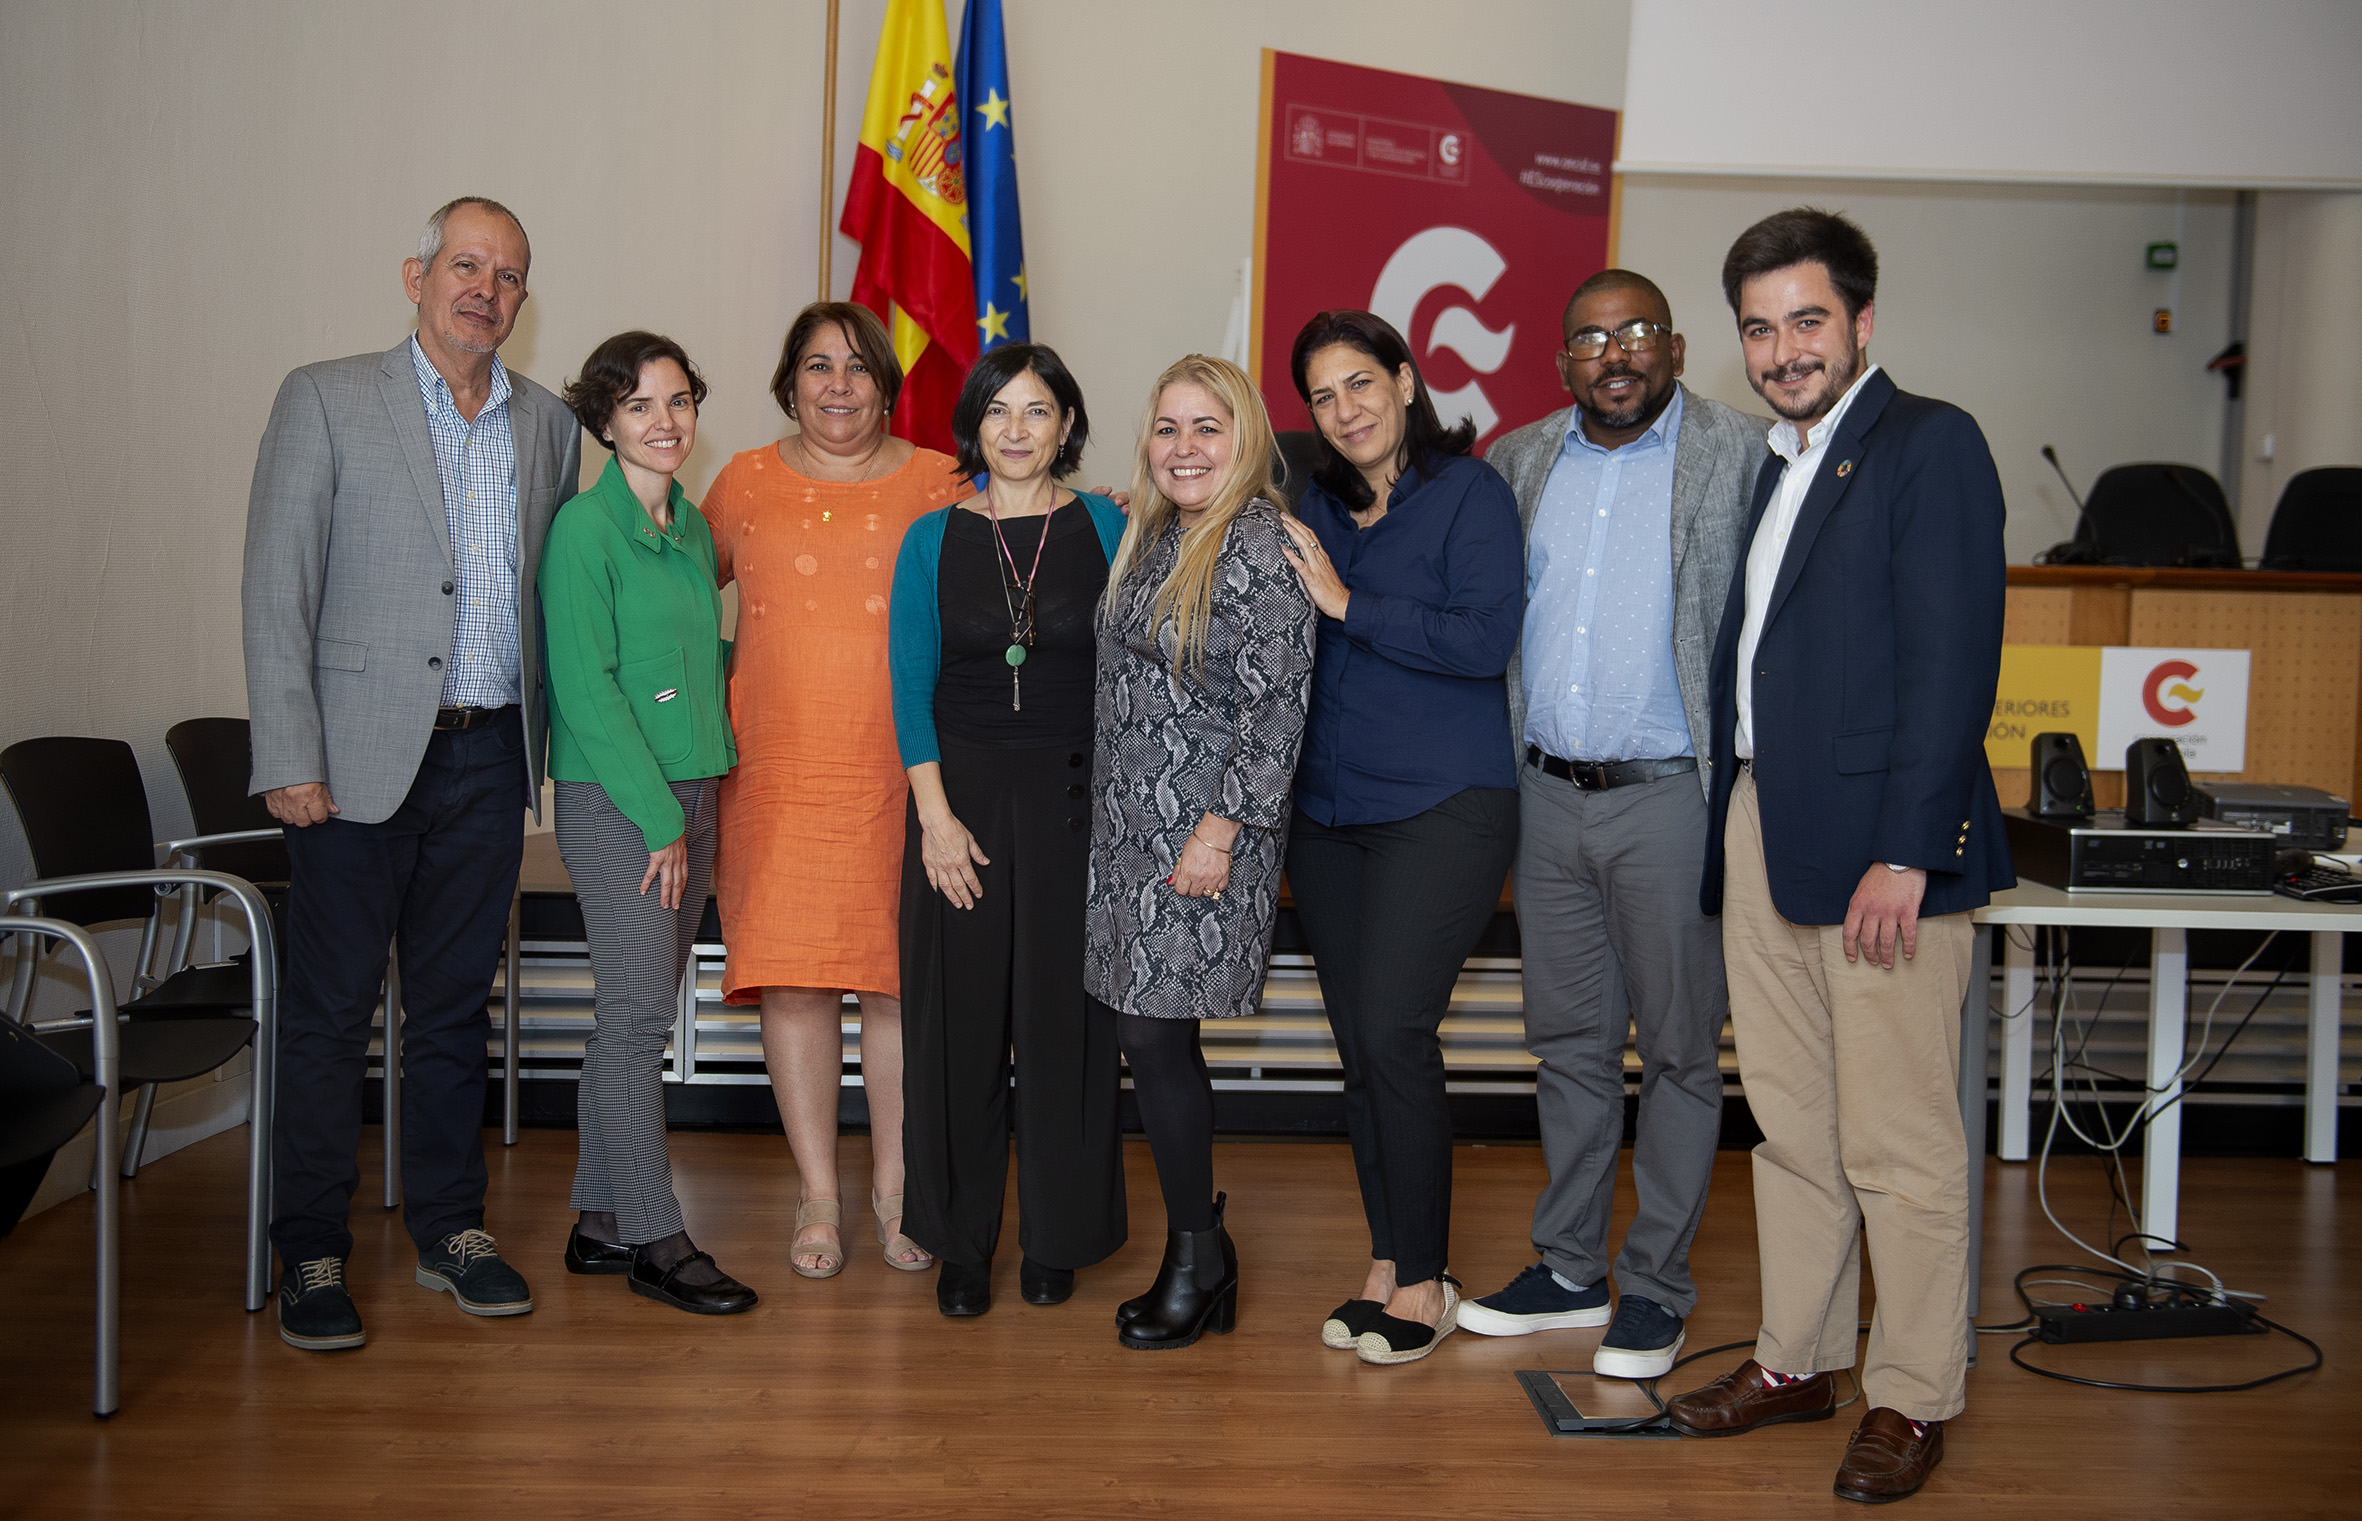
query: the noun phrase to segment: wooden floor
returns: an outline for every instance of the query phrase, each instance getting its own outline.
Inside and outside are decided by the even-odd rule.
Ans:
[[[1461,1333],[1421,1364],[1377,1370],[1317,1343],[1322,1314],[1357,1286],[1366,1243],[1344,1145],[1225,1142],[1217,1162],[1244,1268],[1239,1332],[1174,1353],[1132,1353],[1114,1341],[1112,1309],[1153,1275],[1163,1224],[1145,1147],[1129,1145],[1132,1243],[1062,1307],[1038,1310],[1017,1299],[1014,1227],[1005,1239],[991,1315],[954,1324],[934,1312],[931,1277],[890,1272],[859,1229],[850,1266],[833,1282],[795,1279],[784,1256],[797,1181],[779,1137],[677,1134],[675,1162],[697,1239],[766,1296],[747,1317],[701,1321],[560,1268],[574,1137],[541,1130],[492,1155],[491,1226],[539,1295],[532,1316],[477,1322],[413,1283],[407,1236],[364,1195],[351,1274],[371,1342],[353,1354],[298,1354],[237,1305],[243,1131],[228,1133],[154,1165],[124,1191],[123,1410],[104,1424],[89,1417],[89,1202],[75,1201],[28,1221],[0,1250],[0,1512],[12,1516],[785,1516],[1699,1516],[1859,1515],[1829,1485],[1858,1406],[1833,1421],[1715,1442],[1551,1438],[1512,1378],[1513,1369],[1586,1368],[1597,1331],[1493,1341]],[[1921,1517],[2362,1515],[2362,1460],[2349,1430],[2362,1325],[2353,1303],[2362,1211],[2338,1209],[2341,1170],[2278,1160],[2187,1163],[2183,1234],[2233,1286],[2270,1293],[2269,1312],[2320,1339],[2330,1359],[2323,1372],[2244,1395],[2173,1396],[2106,1393],[2039,1380],[2007,1364],[2008,1337],[1987,1337],[1943,1466],[1907,1513]],[[1454,1271],[1483,1294],[1519,1269],[1541,1155],[1529,1147],[1465,1147],[1458,1153]],[[1757,1287],[1746,1156],[1724,1153],[1694,1260],[1705,1295],[1689,1329],[1692,1348],[1752,1336]],[[2279,1339],[2047,1350],[2050,1364],[2107,1377],[2195,1383],[2254,1376],[2300,1350]],[[1990,1191],[1985,1320],[2014,1319],[2013,1269],[2073,1257],[2035,1208],[2030,1170],[1995,1165]],[[2099,1231],[2107,1203],[2094,1162],[2054,1168],[2052,1199],[2069,1222]],[[1738,1360],[1729,1352],[1681,1371],[1666,1392],[1690,1387]],[[867,1144],[849,1138],[842,1165],[859,1198]]]

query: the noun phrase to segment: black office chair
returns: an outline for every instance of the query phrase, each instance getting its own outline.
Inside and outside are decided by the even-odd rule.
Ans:
[[[2301,472],[2289,480],[2275,508],[2267,534],[2261,565],[2265,570],[2347,572],[2362,572],[2362,467],[2324,467]]]
[[[93,1072],[87,1074],[27,1027],[0,1015],[0,1237],[12,1232],[44,1177],[56,1152],[95,1118],[96,1165],[94,1415],[108,1417],[119,1405],[119,1202],[114,1153],[118,1133],[119,1031],[111,982],[95,940],[81,927],[54,919],[0,916],[0,933],[28,937],[15,948],[22,965],[39,956],[45,938],[69,942],[82,963],[92,1008]]]
[[[1305,430],[1292,430],[1277,433],[1276,438],[1286,478],[1277,483],[1291,504],[1299,500],[1312,481],[1313,473],[1319,462],[1319,441],[1316,433]]]
[[[168,730],[165,743],[178,771],[198,838],[219,843],[196,845],[177,854],[183,864],[228,874],[253,883],[271,906],[283,957],[285,945],[287,883],[292,875],[283,831],[260,797],[247,792],[252,771],[249,721],[243,718],[213,717],[185,720]],[[181,914],[171,965],[185,966],[197,915],[186,911]]]
[[[2074,542],[2094,547],[2102,564],[2125,566],[2179,566],[2235,568],[2241,565],[2236,528],[2219,482],[2208,472],[2193,466],[2168,463],[2140,463],[2115,466],[2102,474],[2092,487],[2077,525]]]
[[[267,1297],[268,1136],[276,1020],[276,938],[268,904],[251,884],[225,874],[175,864],[159,869],[142,779],[129,745],[109,740],[49,736],[0,749],[0,777],[18,814],[39,877],[4,894],[9,913],[43,911],[80,927],[138,919],[143,924],[131,999],[123,1003],[122,1084],[142,1089],[121,1171],[135,1174],[158,1084],[206,1075],[252,1044],[254,1052],[250,1093],[247,1308],[260,1309]],[[254,952],[246,962],[152,973],[163,896],[187,889],[236,895]],[[71,1021],[36,1028],[41,1041],[89,1074],[99,1056],[88,1010]],[[21,1023],[30,1005],[38,957],[20,953],[7,1012]],[[176,857],[217,842],[202,838],[167,843],[167,854]]]

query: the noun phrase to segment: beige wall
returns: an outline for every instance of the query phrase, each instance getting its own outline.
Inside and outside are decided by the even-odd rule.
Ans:
[[[2244,428],[2246,452],[2239,509],[2243,541],[2252,553],[2260,552],[2271,517],[2286,484],[2297,473],[2323,466],[2362,466],[2362,194],[2266,194],[2257,197],[2256,296],[2252,315]]]
[[[532,231],[538,260],[510,362],[553,385],[607,332],[644,324],[680,337],[716,386],[687,483],[701,490],[730,453],[771,439],[781,424],[764,388],[786,320],[816,289],[821,3],[640,5],[613,0],[413,0],[398,6],[214,0],[0,0],[0,399],[0,493],[15,548],[0,572],[0,633],[22,662],[1,679],[0,743],[43,732],[117,735],[140,750],[162,835],[186,824],[160,736],[179,717],[244,711],[235,599],[244,504],[258,434],[279,377],[308,360],[392,345],[409,327],[397,267],[427,209],[461,190],[508,200]],[[1091,479],[1120,479],[1146,382],[1178,352],[1219,347],[1251,231],[1259,49],[1272,46],[1608,106],[1623,104],[1625,0],[1371,0],[1352,8],[1231,0],[1009,0],[1035,334],[1066,353],[1099,413]],[[1624,259],[1666,282],[1695,347],[1691,378],[1710,394],[1748,403],[1713,279],[1722,248],[1751,216],[1809,195],[1854,209],[1879,240],[1889,267],[1875,352],[1905,384],[1959,401],[1986,422],[2010,492],[2015,556],[2066,536],[2072,515],[2032,450],[2055,441],[2082,483],[2106,463],[2151,455],[2213,465],[2220,387],[2198,368],[2220,340],[2229,216],[2223,199],[2192,195],[2182,210],[2181,332],[2165,340],[2144,331],[2160,278],[2138,272],[2139,244],[2175,231],[2171,193],[1656,181],[1626,189]],[[883,0],[843,5],[838,187],[848,168]],[[12,822],[0,818],[0,880],[29,874]],[[835,285],[848,286],[858,249],[838,238]]]
[[[2224,383],[2203,368],[2228,339],[2233,197],[2230,192],[1655,177],[1629,177],[1624,188],[1621,260],[1664,286],[1689,344],[1687,381],[1700,392],[1758,414],[1768,412],[1746,383],[1720,278],[1721,261],[1734,235],[1763,214],[1801,202],[1845,211],[1861,223],[1879,248],[1881,276],[1871,354],[1903,388],[1955,402],[1976,416],[1993,451],[2007,497],[2009,558],[2020,563],[2072,533],[2077,509],[2038,452],[2054,444],[2079,493],[2109,465],[2144,460],[2184,461],[2217,472],[2222,443]],[[2180,242],[2179,279],[2142,268],[2146,243]],[[2172,335],[2151,332],[2153,309],[2171,304],[2177,314]]]

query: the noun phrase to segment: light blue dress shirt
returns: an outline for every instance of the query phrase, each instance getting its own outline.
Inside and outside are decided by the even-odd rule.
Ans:
[[[453,658],[445,673],[441,706],[499,707],[520,702],[518,530],[515,453],[509,407],[512,385],[498,356],[492,360],[489,397],[472,424],[459,413],[447,383],[427,359],[414,336],[411,346],[442,490],[456,582]]]
[[[1603,449],[1583,435],[1579,411],[1571,418],[1564,447],[1545,484],[1528,540],[1522,669],[1526,701],[1526,732],[1519,740],[1562,758],[1597,762],[1684,757],[1694,754],[1673,655],[1674,586],[1671,559],[1672,481],[1683,402],[1679,388],[1665,410],[1643,436],[1615,451]]]

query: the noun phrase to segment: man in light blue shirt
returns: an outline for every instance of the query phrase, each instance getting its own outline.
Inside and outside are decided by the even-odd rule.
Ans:
[[[1460,1327],[1497,1336],[1610,1324],[1593,1358],[1597,1373],[1628,1378],[1661,1377],[1678,1357],[1696,1295],[1686,1258],[1703,1209],[1720,1130],[1719,1041],[1727,1010],[1719,927],[1697,910],[1707,816],[1700,757],[1707,728],[1707,667],[1764,450],[1764,425],[1680,386],[1684,347],[1661,291],[1642,275],[1609,269],[1583,283],[1567,306],[1557,367],[1575,405],[1500,439],[1487,456],[1513,487],[1527,531],[1527,605],[1519,659],[1509,669],[1509,697],[1520,781],[1520,845],[1513,880],[1522,943],[1525,1022],[1550,1180],[1536,1206],[1531,1238],[1542,1257],[1498,1293],[1461,1305]],[[1630,1029],[1643,1059],[1633,1168],[1639,1208],[1611,1268],[1620,1296],[1611,1320],[1607,1234],[1624,1124],[1624,1045]]]

